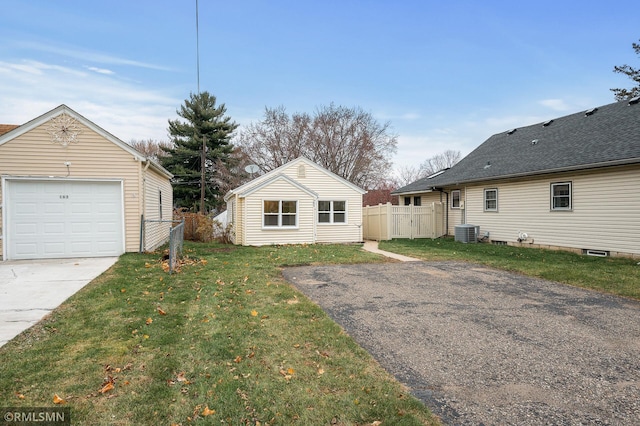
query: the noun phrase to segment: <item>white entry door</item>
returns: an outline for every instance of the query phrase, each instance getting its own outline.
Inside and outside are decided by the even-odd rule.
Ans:
[[[8,259],[27,259],[114,256],[124,253],[123,230],[122,185],[120,181],[71,181],[49,180],[7,180],[5,187],[6,206],[5,241]]]

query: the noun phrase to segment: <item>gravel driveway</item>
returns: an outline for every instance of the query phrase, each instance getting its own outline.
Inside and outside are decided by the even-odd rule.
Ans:
[[[449,425],[640,425],[640,303],[476,265],[456,262],[412,262],[358,265],[297,267],[284,269],[284,277],[318,304],[389,371]]]

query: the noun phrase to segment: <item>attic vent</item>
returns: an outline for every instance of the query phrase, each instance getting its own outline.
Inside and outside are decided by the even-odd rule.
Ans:
[[[549,120],[543,123],[543,127],[546,127],[550,125],[554,120],[552,119],[550,120]]]
[[[594,108],[590,109],[585,112],[585,116],[590,116],[594,114],[598,109],[599,108]]]
[[[306,171],[305,166],[301,164],[298,168],[298,178],[305,178],[306,176]]]
[[[511,135],[517,131],[517,129],[515,128],[513,129],[512,129],[508,131],[507,132],[508,135]]]
[[[629,106],[635,104],[639,103],[640,101],[640,96],[636,96],[636,97],[631,98],[628,103]]]

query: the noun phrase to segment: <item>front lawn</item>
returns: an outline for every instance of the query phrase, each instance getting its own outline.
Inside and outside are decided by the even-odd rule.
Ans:
[[[314,304],[281,278],[280,266],[381,261],[380,257],[349,245],[265,247],[259,248],[185,243],[185,254],[189,257],[179,273],[169,275],[162,269],[161,254],[124,254],[113,267],[59,307],[47,318],[0,349],[0,405],[7,407],[33,407],[54,406],[55,401],[71,408],[72,424],[137,425],[211,424],[292,425],[438,424],[434,417]]]
[[[380,249],[426,260],[452,260],[473,262],[504,270],[511,271],[567,284],[601,291],[640,300],[640,265],[638,259],[620,258],[605,258],[579,255],[571,252],[522,247],[493,245],[485,243],[467,244],[456,242],[451,238],[440,238],[434,240],[426,239],[382,241],[379,245]]]

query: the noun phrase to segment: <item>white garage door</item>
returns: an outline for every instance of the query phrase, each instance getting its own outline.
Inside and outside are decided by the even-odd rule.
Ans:
[[[121,182],[44,181],[26,180],[7,180],[5,188],[6,192],[7,220],[5,228],[5,238],[8,259],[27,259],[83,257],[116,256],[123,253],[123,215]]]

